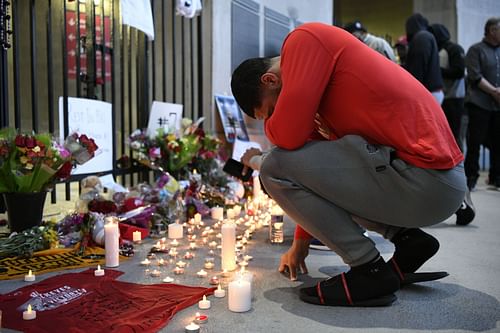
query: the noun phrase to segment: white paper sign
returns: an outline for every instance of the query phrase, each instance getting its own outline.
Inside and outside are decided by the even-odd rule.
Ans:
[[[244,141],[236,139],[234,143],[233,149],[232,158],[238,161],[240,161],[242,156],[245,152],[247,150],[251,148],[256,148],[262,151],[261,145],[259,143],[251,141]]]
[[[181,127],[181,123],[183,111],[183,105],[179,104],[167,103],[163,102],[153,101],[151,111],[149,117],[147,131],[148,135],[152,137],[156,135],[159,128],[163,128],[167,132],[179,131]]]
[[[99,177],[100,180],[103,187],[107,188],[115,192],[128,192],[128,190],[120,184],[116,183],[112,174],[107,174],[107,175]]]
[[[153,20],[150,0],[120,0],[121,7],[122,23],[134,27],[144,32],[150,39],[150,40],[154,40],[154,25]]]
[[[98,147],[98,151],[94,158],[82,165],[77,166],[72,172],[72,174],[86,174],[110,171],[113,169],[113,151],[112,138],[113,134],[112,127],[112,105],[110,103],[89,99],[68,97],[68,123],[69,133],[64,133],[64,99],[60,96],[59,101],[60,135],[62,140],[68,135],[75,132],[86,135],[94,140]]]

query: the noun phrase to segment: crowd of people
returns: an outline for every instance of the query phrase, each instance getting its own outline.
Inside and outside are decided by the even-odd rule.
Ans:
[[[306,23],[294,29],[286,38],[279,57],[247,59],[236,68],[231,79],[232,92],[241,109],[250,117],[264,121],[265,134],[274,147],[268,152],[250,148],[240,159],[244,165],[260,171],[260,178],[265,190],[297,224],[292,246],[281,258],[279,269],[293,280],[307,271],[306,260],[311,240],[317,239],[337,253],[350,268],[348,272],[340,274],[300,291],[300,298],[307,303],[335,306],[374,306],[389,305],[396,299],[395,292],[407,284],[438,279],[447,276],[446,272],[418,273],[418,269],[439,250],[439,241],[421,228],[439,223],[456,213],[458,224],[464,225],[473,221],[475,211],[469,196],[478,179],[479,146],[490,139],[491,164],[489,182],[499,188],[500,144],[500,17],[486,21],[484,38],[465,53],[459,45],[450,41],[449,31],[441,24],[430,25],[422,15],[416,13],[406,20],[406,38],[400,38],[396,49],[402,64],[396,63],[391,49],[383,39],[369,34],[360,22],[351,23],[342,28],[319,23]],[[386,263],[365,230],[377,232],[394,244],[395,253]],[[462,116],[466,109],[469,115],[464,171]]]

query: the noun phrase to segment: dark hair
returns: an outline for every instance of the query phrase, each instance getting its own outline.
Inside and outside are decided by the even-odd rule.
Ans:
[[[362,24],[360,21],[355,21],[353,22],[347,23],[344,27],[344,29],[350,33],[352,33],[358,31],[367,32],[367,30]]]
[[[260,79],[262,75],[268,71],[272,64],[271,58],[252,58],[244,61],[233,71],[231,82],[231,87],[232,93],[236,101],[243,111],[250,117],[255,118],[254,109],[261,105],[260,86]]]
[[[487,36],[488,33],[490,28],[497,25],[500,21],[500,17],[493,17],[488,19],[485,25],[484,31],[484,35]]]

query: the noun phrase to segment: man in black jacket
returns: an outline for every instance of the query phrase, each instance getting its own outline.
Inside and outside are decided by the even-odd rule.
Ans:
[[[408,42],[409,42],[405,68],[431,92],[440,105],[444,99],[443,87],[443,82],[440,69],[437,44],[433,35],[428,30],[428,20],[417,12],[408,18],[405,25]]]
[[[443,24],[432,24],[429,30],[434,36],[436,40],[439,52],[440,67],[444,85],[444,99],[442,107],[454,136],[460,149],[463,151],[464,139],[465,133],[462,133],[462,118],[465,112],[464,104],[465,90],[465,53],[462,47],[458,44],[451,41],[448,29]]]

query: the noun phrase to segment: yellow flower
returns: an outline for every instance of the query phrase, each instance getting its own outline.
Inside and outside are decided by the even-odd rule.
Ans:
[[[42,150],[41,149],[39,146],[35,146],[32,150],[34,151],[32,152],[38,153]]]
[[[29,170],[33,169],[34,165],[30,163],[27,163],[25,166],[25,168]]]
[[[175,134],[171,133],[172,134],[168,134],[167,137],[167,141],[175,141],[176,139],[176,138]]]
[[[24,156],[21,156],[20,159],[21,164],[25,164],[29,161],[28,157]]]

